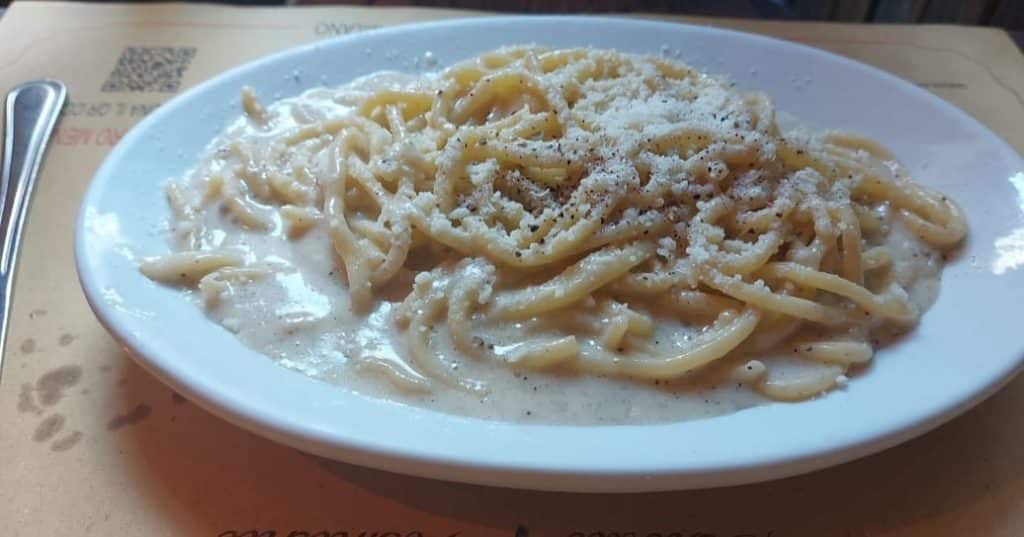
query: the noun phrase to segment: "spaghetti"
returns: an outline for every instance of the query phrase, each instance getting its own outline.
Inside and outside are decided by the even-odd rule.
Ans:
[[[430,392],[448,387],[482,395],[489,386],[460,372],[453,356],[496,367],[670,382],[710,367],[726,372],[771,399],[802,399],[832,388],[847,371],[870,361],[879,332],[913,326],[927,305],[912,296],[921,280],[938,275],[939,253],[954,247],[966,236],[965,218],[951,199],[911,182],[894,158],[873,142],[846,134],[781,131],[767,96],[737,91],[730,83],[673,61],[600,50],[521,47],[493,51],[429,76],[380,78],[332,90],[322,89],[264,108],[249,89],[242,96],[245,118],[216,143],[187,181],[169,187],[178,253],[143,263],[142,271],[155,280],[198,287],[209,309],[225,294],[288,269],[289,259],[258,259],[210,223],[210,213],[227,215],[232,229],[297,241],[316,231],[327,235],[357,322],[386,304],[396,353],[390,359],[361,347],[346,353],[357,370],[387,376],[402,390]],[[773,354],[799,363],[818,363],[812,374],[773,376]],[[317,109],[303,101],[329,103]]]

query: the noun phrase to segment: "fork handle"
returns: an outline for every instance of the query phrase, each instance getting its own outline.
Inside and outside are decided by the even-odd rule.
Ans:
[[[66,98],[66,88],[60,81],[39,80],[21,84],[12,89],[7,96],[4,140],[3,163],[0,173],[0,289],[2,293],[0,308],[0,374],[2,374],[3,351],[6,340],[9,314],[12,300],[13,282],[21,235],[32,191],[48,141]]]

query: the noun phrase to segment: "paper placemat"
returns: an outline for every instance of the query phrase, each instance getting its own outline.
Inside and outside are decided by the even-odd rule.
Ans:
[[[80,291],[72,261],[72,226],[82,194],[96,167],[125,131],[170,96],[239,63],[291,46],[382,25],[472,15],[452,10],[366,7],[263,9],[165,4],[126,6],[17,2],[0,21],[0,91],[30,78],[53,77],[67,82],[71,96],[45,164],[28,220],[0,394],[0,527],[5,535],[52,535],[254,537],[694,537],[1020,536],[1024,532],[1024,426],[1017,416],[1024,410],[1024,381],[1018,380],[975,410],[928,435],[884,453],[822,472],[775,482],[720,490],[633,495],[577,495],[504,490],[411,478],[318,459],[249,434],[196,408],[134,365],[95,320]],[[768,34],[826,49],[875,65],[923,85],[981,120],[1019,149],[1024,151],[1024,64],[1016,47],[1001,30],[934,26],[875,26],[692,19],[697,22]]]

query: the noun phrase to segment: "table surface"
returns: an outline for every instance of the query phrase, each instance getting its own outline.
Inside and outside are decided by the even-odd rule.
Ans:
[[[289,9],[246,9],[199,5],[93,5],[37,2],[14,4],[0,21],[0,90],[36,77],[56,77],[68,82],[71,97],[43,169],[26,230],[0,396],[0,518],[8,535],[221,536],[335,535],[377,537],[529,535],[646,537],[689,536],[825,537],[974,535],[1019,536],[1024,532],[1024,450],[1024,380],[1019,379],[968,414],[914,441],[862,460],[796,478],[730,489],[635,495],[577,495],[503,490],[411,478],[319,459],[254,436],[208,414],[177,395],[135,366],[94,319],[78,288],[70,251],[73,219],[90,176],[120,135],[174,93],[101,91],[128,48],[192,48],[197,52],[178,77],[180,91],[241,62],[287,47],[374,26],[475,14],[442,10],[341,7]],[[710,19],[697,22],[768,34],[826,49],[878,66],[920,84],[979,118],[1020,151],[1024,148],[1024,69],[1020,52],[1003,31],[978,28],[931,26],[868,26]]]

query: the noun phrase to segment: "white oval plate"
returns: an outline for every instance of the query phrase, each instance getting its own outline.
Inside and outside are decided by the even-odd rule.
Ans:
[[[502,486],[573,491],[641,491],[722,486],[776,478],[814,470],[880,451],[937,426],[990,395],[1016,372],[1024,352],[1024,338],[1017,324],[1024,292],[1024,178],[1021,158],[1005,143],[965,113],[912,84],[878,70],[826,52],[760,36],[689,25],[594,18],[494,18],[397,27],[318,43],[281,53],[232,70],[177,97],[138,124],[109,155],[85,195],[77,228],[76,259],[83,288],[100,321],[154,374],[212,412],[264,436],[319,455],[408,474]],[[855,377],[846,389],[798,404],[771,404],[711,419],[646,426],[544,426],[489,422],[458,417],[359,396],[283,368],[247,348],[172,289],[152,283],[139,273],[134,258],[166,252],[167,205],[160,186],[193,165],[199,152],[239,112],[239,88],[251,84],[263,97],[288,97],[315,85],[336,85],[380,69],[422,70],[425,51],[431,51],[441,67],[499,46],[530,42],[557,47],[589,45],[639,53],[669,53],[701,69],[730,76],[740,87],[761,89],[775,98],[779,108],[817,126],[837,128],[867,135],[889,146],[919,181],[942,190],[961,203],[970,222],[970,236],[962,255],[945,269],[939,301],[907,339],[880,352],[870,370]]]

